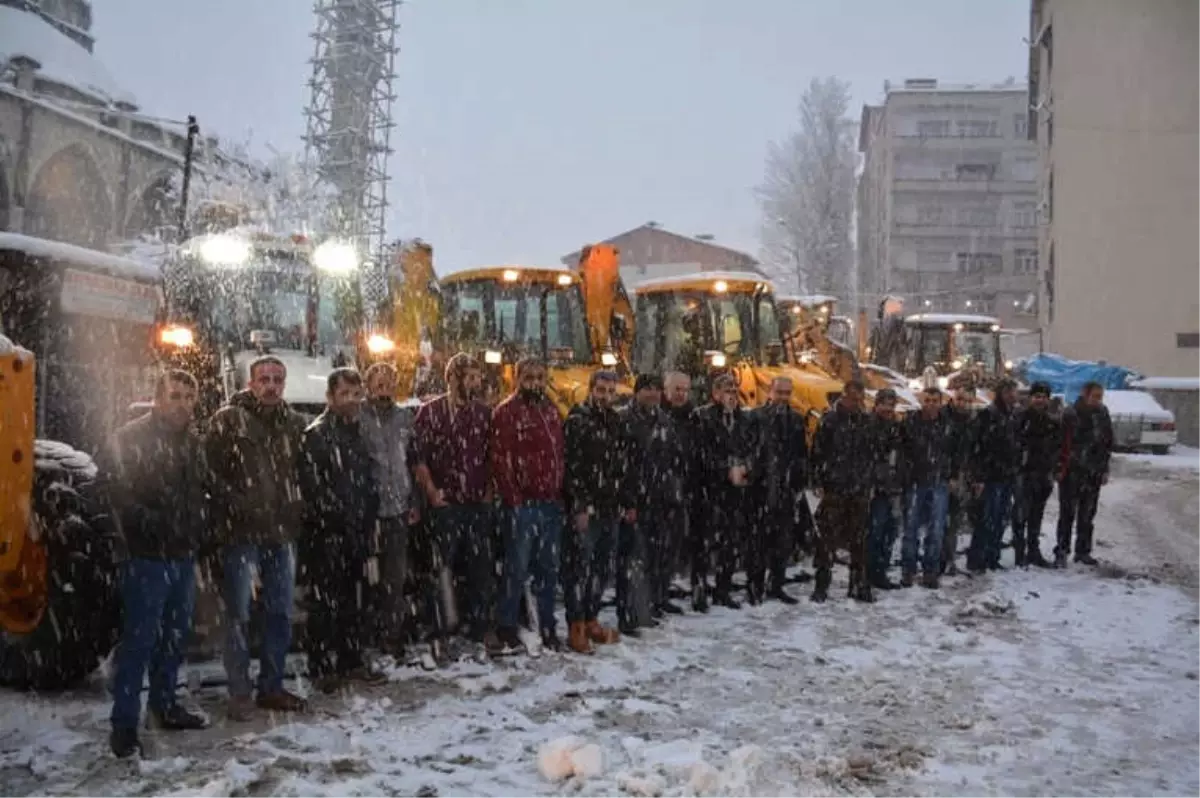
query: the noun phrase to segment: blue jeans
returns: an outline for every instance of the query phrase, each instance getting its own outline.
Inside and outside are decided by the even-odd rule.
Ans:
[[[895,541],[898,536],[902,521],[902,496],[881,495],[872,496],[869,511],[868,549],[868,581],[872,584],[882,583],[886,578],[891,562]]]
[[[258,686],[259,695],[276,694],[282,690],[286,656],[291,642],[291,625],[295,585],[295,554],[292,544],[262,545],[247,544],[227,546],[222,553],[226,634],[224,661],[231,697],[247,697],[251,695],[249,672],[250,656],[247,632],[250,618],[252,577],[256,566],[260,577],[265,618]]]
[[[558,582],[559,548],[562,535],[563,515],[559,504],[551,502],[529,502],[508,511],[508,518],[504,526],[504,556],[503,595],[499,613],[499,626],[512,628],[518,625],[520,604],[527,579],[532,575],[540,632],[549,633],[555,631],[555,590]]]
[[[195,574],[193,558],[167,560],[133,559],[121,564],[121,592],[123,607],[123,628],[114,661],[115,671],[113,682],[114,703],[110,719],[114,728],[137,729],[141,707],[141,690],[147,667],[150,671],[148,706],[152,711],[163,712],[174,706],[178,672],[191,626],[195,594]]]
[[[1013,491],[1012,482],[989,482],[984,485],[981,501],[981,507],[968,552],[967,564],[969,569],[977,571],[999,566],[1003,534],[1011,511]]]
[[[947,483],[935,483],[930,485],[918,485],[913,487],[910,493],[907,522],[902,543],[902,571],[906,574],[917,573],[919,540],[920,528],[925,527],[925,535],[920,547],[921,555],[920,559],[921,569],[926,577],[939,575],[949,506],[949,492]]]

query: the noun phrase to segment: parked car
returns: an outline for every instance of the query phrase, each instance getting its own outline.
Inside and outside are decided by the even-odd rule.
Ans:
[[[1170,411],[1163,408],[1151,394],[1142,391],[1122,390],[1105,390],[1104,401],[1109,410],[1113,423],[1115,448],[1129,450],[1149,450],[1158,454],[1166,454],[1177,441],[1175,417]]]

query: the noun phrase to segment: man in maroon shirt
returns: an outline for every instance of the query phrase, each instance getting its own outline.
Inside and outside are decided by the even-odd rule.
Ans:
[[[565,444],[560,414],[546,395],[546,367],[539,359],[525,358],[517,364],[517,391],[497,407],[492,416],[491,463],[495,485],[508,516],[503,526],[504,568],[502,595],[498,610],[498,636],[505,649],[518,649],[521,645],[517,632],[520,604],[527,578],[532,574],[538,621],[544,647],[551,650],[563,649],[555,630],[555,590],[558,579],[559,551],[563,522],[562,495]]]
[[[493,600],[493,566],[488,450],[491,434],[491,410],[479,400],[482,384],[479,362],[462,352],[450,358],[444,371],[448,392],[422,405],[414,421],[416,465],[413,472],[431,511],[430,540],[433,558],[427,588],[435,640],[435,658],[445,651],[442,643],[450,631],[452,608],[444,605],[442,593],[443,569],[465,573],[472,592],[465,617],[470,638],[488,644]]]

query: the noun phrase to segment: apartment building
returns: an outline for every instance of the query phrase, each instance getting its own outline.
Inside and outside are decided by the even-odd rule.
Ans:
[[[885,83],[883,103],[863,107],[858,148],[865,158],[857,189],[857,230],[860,284],[867,306],[884,294],[902,295],[912,309],[997,315],[1005,326],[1026,329],[1037,327],[1038,277],[1037,224],[1037,147],[1028,137],[1029,109],[1027,87],[1012,80],[1000,85],[952,85],[929,79],[911,79],[899,84]]]
[[[1035,100],[1030,129],[1040,153],[1039,196],[1041,262],[1045,264],[1041,290],[1041,316],[1047,348],[1074,358],[1107,360],[1155,376],[1195,377],[1200,371],[1200,279],[1198,183],[1198,3],[1193,0],[1031,0],[1029,96]]]

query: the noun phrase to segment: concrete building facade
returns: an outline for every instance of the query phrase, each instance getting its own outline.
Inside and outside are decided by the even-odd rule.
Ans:
[[[1195,0],[1031,0],[1029,96],[1034,99],[1031,131],[1040,153],[1039,195],[1042,320],[1047,348],[1073,358],[1106,360],[1155,376],[1196,377],[1200,353],[1198,157],[1198,7]]]
[[[132,95],[120,88],[92,54],[91,5],[83,0],[0,0],[0,229],[115,252],[125,243],[174,223],[171,183],[181,171],[187,134],[181,125],[170,125],[141,115]],[[215,139],[198,141],[197,168],[202,171],[209,152],[217,152]]]
[[[1000,85],[950,85],[923,79],[885,85],[884,103],[863,107],[858,147],[864,158],[856,196],[859,276],[864,304],[870,307],[884,294],[900,295],[915,310],[983,313],[999,317],[1005,326],[1026,329],[1036,327],[1038,257],[1037,250],[1037,150],[1028,137],[1027,87],[1013,81]]]
[[[746,253],[713,243],[710,239],[683,235],[665,230],[654,221],[599,242],[614,245],[620,252],[620,273],[625,286],[630,289],[643,281],[677,276],[702,271],[742,271],[763,274],[756,259]],[[577,251],[562,257],[562,264],[575,267],[581,252]]]

